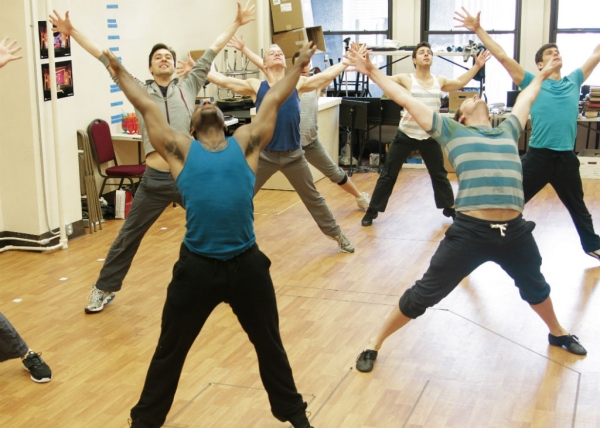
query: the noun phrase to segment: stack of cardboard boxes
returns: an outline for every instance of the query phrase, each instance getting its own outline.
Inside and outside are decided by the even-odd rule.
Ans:
[[[321,26],[314,26],[311,2],[310,0],[270,0],[273,25],[273,43],[280,46],[285,55],[287,66],[291,67],[291,58],[297,52],[306,44],[311,40],[317,47],[317,53],[324,53],[326,49],[323,32]]]

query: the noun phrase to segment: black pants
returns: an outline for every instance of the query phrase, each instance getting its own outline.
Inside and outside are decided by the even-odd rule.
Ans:
[[[280,337],[276,299],[269,269],[271,262],[255,245],[244,253],[228,261],[219,261],[192,253],[182,244],[179,259],[173,268],[173,278],[168,288],[162,318],[160,339],[149,368],[140,400],[131,411],[131,419],[139,419],[152,427],[161,427],[171,407],[186,356],[212,310],[221,302],[228,302],[256,350],[261,378],[268,395],[273,415],[283,421],[300,412],[304,412],[306,406],[296,389],[290,365]]]
[[[554,188],[558,196],[569,212],[579,235],[582,247],[586,253],[600,248],[600,237],[595,233],[592,218],[585,204],[581,178],[579,170],[580,162],[573,151],[558,151],[546,149],[529,148],[526,154],[522,159],[524,197],[526,203],[532,198],[548,183]]]
[[[481,220],[459,213],[456,219],[449,228],[431,260],[429,268],[422,278],[403,294],[399,303],[401,312],[406,316],[413,319],[423,314],[427,308],[437,304],[452,291],[466,277],[481,264],[490,261],[497,263],[514,280],[522,299],[532,305],[542,303],[550,294],[550,288],[540,270],[542,259],[532,234],[535,224],[520,217],[506,222],[496,222]],[[504,226],[504,229],[497,227],[498,223]]]
[[[415,150],[419,151],[430,175],[434,194],[435,203],[437,208],[448,208],[454,206],[454,195],[444,167],[444,160],[441,146],[433,139],[419,140],[411,138],[402,132],[398,130],[390,146],[382,172],[376,184],[370,203],[370,208],[379,212],[384,212],[401,169],[409,154]]]

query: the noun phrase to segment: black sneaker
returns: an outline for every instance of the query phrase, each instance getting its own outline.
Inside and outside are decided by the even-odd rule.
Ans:
[[[377,218],[378,214],[378,212],[369,207],[366,212],[361,222],[362,226],[371,226],[373,222],[373,219]]]
[[[356,369],[361,372],[372,372],[374,365],[374,361],[376,360],[378,352],[374,350],[367,349],[362,352],[357,359],[356,364]]]
[[[25,370],[29,371],[31,379],[35,382],[39,383],[43,383],[50,382],[52,378],[51,370],[41,357],[41,352],[40,355],[30,350],[26,358],[22,360]]]
[[[573,335],[554,336],[549,333],[548,338],[550,345],[557,346],[561,347],[571,353],[578,355],[587,355],[587,350],[581,345],[577,336]]]
[[[456,212],[455,208],[444,208],[442,212],[445,217],[451,217],[454,221],[456,218]]]

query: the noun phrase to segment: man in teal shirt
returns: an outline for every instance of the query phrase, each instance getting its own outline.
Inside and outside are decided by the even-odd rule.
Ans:
[[[585,204],[581,178],[579,171],[579,161],[574,151],[577,128],[578,107],[580,86],[591,74],[600,61],[600,43],[582,66],[563,78],[559,68],[543,83],[539,96],[531,108],[532,132],[527,153],[522,159],[524,196],[526,203],[532,198],[548,183],[554,188],[558,196],[568,210],[578,232],[583,249],[589,255],[600,260],[600,237],[595,233],[592,218]],[[496,57],[509,73],[515,84],[523,89],[529,85],[534,77],[504,51],[480,25],[480,13],[473,17],[463,7],[463,13],[457,12],[454,19],[461,23],[461,26],[475,32],[487,49]],[[554,58],[562,59],[556,44],[545,44],[536,52],[535,61],[539,71]]]

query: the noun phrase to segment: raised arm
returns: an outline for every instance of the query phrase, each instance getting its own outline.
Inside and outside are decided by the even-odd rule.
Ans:
[[[221,33],[209,48],[216,53],[220,52],[230,40],[240,26],[242,26],[254,20],[254,14],[255,6],[250,4],[250,0],[248,0],[243,10],[239,2],[236,7],[238,7],[236,17],[232,23]]]
[[[243,38],[237,37],[235,34],[230,40],[227,46],[236,49],[245,55],[251,63],[252,63],[256,66],[264,73],[266,73],[266,68],[265,70],[263,59],[258,55],[249,49],[245,44]]]
[[[590,76],[600,61],[600,44],[597,45],[592,54],[586,61],[581,68],[584,75],[584,81]]]
[[[0,43],[0,68],[4,67],[8,63],[15,60],[21,59],[22,55],[17,56],[13,55],[22,48],[18,46],[16,40],[11,40],[6,36]]]
[[[211,70],[208,74],[208,80],[214,84],[231,90],[240,95],[253,97],[255,100],[260,82],[258,79],[248,79],[244,80],[232,77],[226,76],[218,72]]]
[[[298,89],[299,93],[309,92],[326,87],[334,79],[347,69],[351,65],[353,60],[349,57],[345,57],[342,61],[335,65],[330,67],[319,73],[310,77],[302,77],[300,80]],[[360,45],[360,48],[364,49],[363,54],[367,52],[363,45]]]
[[[183,148],[190,143],[190,137],[182,133],[172,129],[156,103],[134,80],[131,76],[122,66],[114,54],[106,49],[103,53],[107,58],[114,73],[116,78],[119,80],[121,89],[133,106],[142,113],[148,134],[149,139],[152,145],[156,150],[169,164],[173,173],[176,175],[182,168],[184,161],[184,153],[188,152]]]
[[[489,59],[491,57],[491,53],[487,50],[483,51],[480,51],[476,57],[474,66],[456,79],[449,79],[441,78],[441,87],[442,91],[448,92],[462,89],[465,86],[470,82]]]
[[[83,48],[94,57],[99,59],[102,54],[102,48],[91,40],[86,36],[75,28],[73,26],[70,20],[69,11],[65,12],[65,18],[63,19],[59,13],[55,9],[52,14],[49,15],[50,21],[53,25],[53,31],[61,32],[62,34],[69,35]]]
[[[538,96],[543,82],[545,80],[560,68],[561,64],[561,59],[557,57],[548,62],[544,68],[540,72],[531,82],[519,95],[512,110],[512,114],[516,115],[524,130],[529,116],[531,106]]]
[[[409,91],[402,86],[398,84],[371,63],[368,52],[363,56],[359,55],[354,43],[348,54],[352,59],[356,70],[366,75],[372,80],[377,83],[386,95],[407,110],[423,130],[431,130],[433,121],[433,111],[423,103],[412,97]]]
[[[462,27],[474,32],[479,38],[483,44],[491,53],[503,66],[507,71],[516,85],[518,85],[522,82],[525,75],[525,71],[522,66],[511,57],[507,55],[503,48],[496,42],[490,36],[480,25],[480,16],[481,12],[478,12],[476,16],[473,16],[462,6],[463,13],[459,12],[455,12],[454,20],[458,21],[461,24],[454,26],[459,28]]]

